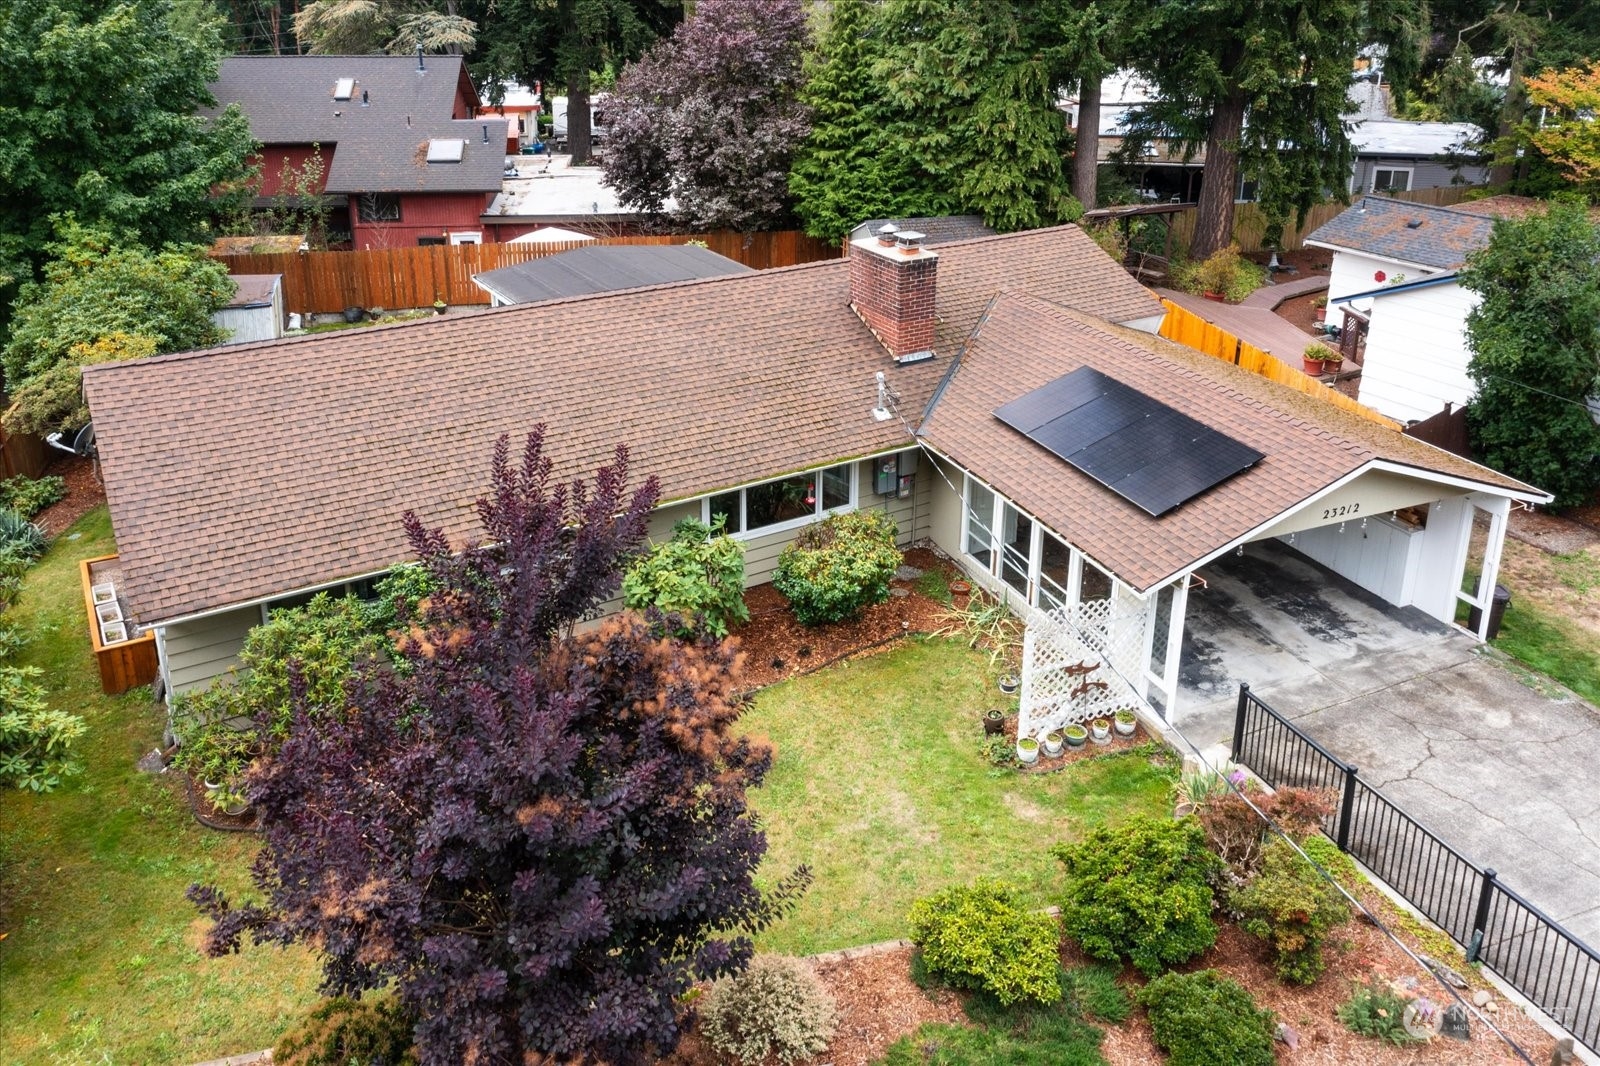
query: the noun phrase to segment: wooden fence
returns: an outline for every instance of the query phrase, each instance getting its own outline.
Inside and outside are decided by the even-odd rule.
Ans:
[[[1167,312],[1160,330],[1160,335],[1258,375],[1395,430],[1402,428],[1399,424],[1285,363],[1169,300],[1162,299]]]
[[[349,307],[398,309],[428,307],[439,299],[450,305],[489,305],[490,295],[474,283],[471,275],[581,247],[596,245],[669,245],[700,241],[715,252],[758,270],[840,257],[840,248],[797,231],[761,232],[748,235],[722,231],[695,235],[611,237],[594,241],[548,244],[501,243],[384,248],[344,252],[295,252],[217,256],[231,274],[282,274],[286,311],[304,314],[338,312]]]
[[[13,434],[0,427],[0,476],[7,478],[20,475],[37,478],[42,475],[47,462],[46,447],[41,438],[30,434]],[[9,406],[9,400],[0,393],[0,411]]]
[[[1465,458],[1472,459],[1465,407],[1454,408],[1447,402],[1443,410],[1406,428],[1404,432],[1408,435]]]
[[[1258,203],[1239,203],[1235,207],[1234,238],[1243,252],[1263,251],[1267,219]],[[1349,205],[1333,202],[1316,205],[1309,211],[1303,224],[1295,226],[1293,217],[1285,227],[1277,247],[1281,250],[1300,249],[1309,234],[1347,209]],[[1394,199],[1437,206],[1447,206],[1462,202],[1476,186],[1458,185],[1390,194]],[[1191,246],[1195,227],[1195,208],[1189,207],[1170,215],[1173,249],[1186,249]]]

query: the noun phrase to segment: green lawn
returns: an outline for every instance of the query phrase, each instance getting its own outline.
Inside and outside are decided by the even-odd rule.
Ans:
[[[269,1046],[286,1022],[314,999],[316,976],[306,953],[254,948],[230,959],[208,960],[196,950],[202,923],[182,892],[196,878],[243,888],[255,838],[205,830],[195,823],[169,779],[148,777],[134,769],[136,759],[159,743],[162,717],[146,689],[117,698],[101,695],[87,637],[77,562],[114,551],[107,512],[102,507],[81,520],[28,576],[25,597],[14,610],[34,636],[19,659],[42,668],[54,704],[83,715],[89,728],[81,744],[86,771],[49,796],[0,793],[0,990],[0,1063],[185,1063]]]
[[[776,743],[775,767],[752,803],[766,820],[771,850],[765,870],[777,874],[807,863],[817,879],[794,913],[760,938],[766,949],[805,954],[904,936],[904,917],[912,901],[941,887],[986,875],[1014,880],[1041,906],[1056,902],[1060,866],[1047,849],[1100,823],[1169,810],[1170,770],[1152,765],[1147,752],[1078,763],[1058,774],[1027,776],[993,770],[979,753],[980,711],[999,702],[984,656],[950,640],[920,639],[895,652],[847,663],[763,691],[742,726]]]
[[[1492,644],[1526,665],[1545,674],[1563,684],[1588,701],[1600,705],[1600,643],[1590,631],[1535,603],[1518,602],[1514,597],[1504,615],[1500,632]]]
[[[217,881],[234,893],[245,889],[256,838],[206,830],[194,822],[172,779],[139,774],[134,761],[159,743],[163,716],[144,691],[113,699],[101,695],[86,633],[76,562],[114,550],[104,508],[85,516],[31,573],[16,615],[34,635],[21,659],[43,668],[53,701],[86,717],[85,772],[51,795],[0,795],[0,1063],[186,1063],[266,1047],[315,998],[316,966],[305,951],[255,947],[229,959],[209,960],[197,951],[203,922],[182,895],[192,880]],[[899,937],[910,901],[941,886],[988,874],[1017,879],[1040,906],[1052,901],[1059,880],[1047,847],[1100,822],[1165,808],[1170,776],[1142,754],[1102,759],[1057,774],[1028,778],[992,770],[978,753],[978,711],[997,702],[985,657],[953,642],[932,639],[768,689],[745,720],[747,728],[777,742],[775,770],[753,800],[768,822],[771,872],[807,862],[818,878],[796,912],[762,938],[767,948],[803,953]]]

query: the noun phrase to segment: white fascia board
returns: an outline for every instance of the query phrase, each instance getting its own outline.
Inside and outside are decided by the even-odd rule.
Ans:
[[[1338,245],[1320,241],[1305,240],[1304,246],[1321,248],[1335,252],[1345,252],[1391,263],[1404,267],[1432,273],[1437,273],[1451,268],[1446,268],[1418,263],[1360,248]]]

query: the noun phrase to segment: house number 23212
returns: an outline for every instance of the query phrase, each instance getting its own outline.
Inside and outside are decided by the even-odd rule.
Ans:
[[[1322,520],[1344,517],[1358,514],[1360,509],[1360,503],[1354,503],[1323,509]]]

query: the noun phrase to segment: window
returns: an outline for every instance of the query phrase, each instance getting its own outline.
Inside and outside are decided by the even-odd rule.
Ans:
[[[441,236],[419,236],[417,239],[418,246],[442,246],[446,244],[446,238]]]
[[[964,550],[968,555],[981,562],[985,569],[990,569],[993,556],[993,536],[992,529],[995,501],[995,496],[990,490],[969,477],[967,481],[967,506],[965,520]]]
[[[1079,601],[1084,603],[1092,601],[1109,599],[1112,592],[1111,576],[1085,558],[1082,561],[1082,572],[1079,589]]]
[[[851,506],[854,499],[854,464],[843,464],[708,497],[703,507],[704,521],[712,522],[721,517],[725,531],[731,534],[747,534],[799,525]]]
[[[426,162],[431,165],[436,164],[457,164],[463,161],[465,140],[457,138],[448,139],[431,139],[428,143]]]
[[[401,221],[400,197],[395,193],[364,193],[358,195],[357,200],[359,221],[366,223],[393,222]]]
[[[1034,524],[1032,520],[1009,503],[1002,505],[1000,576],[1007,584],[1024,597],[1028,597],[1032,540]]]
[[[1387,168],[1374,169],[1372,185],[1374,192],[1383,192],[1387,191],[1400,192],[1409,191],[1413,171],[1409,169]]]
[[[1051,533],[1041,530],[1042,546],[1038,590],[1038,605],[1047,609],[1059,608],[1067,602],[1067,590],[1070,585],[1071,551],[1065,543]]]

